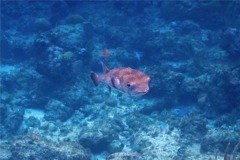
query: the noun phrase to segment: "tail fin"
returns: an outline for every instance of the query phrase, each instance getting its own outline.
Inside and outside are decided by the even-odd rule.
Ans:
[[[96,73],[92,72],[90,75],[90,76],[92,80],[96,87],[97,85],[98,87],[99,82],[98,77]]]

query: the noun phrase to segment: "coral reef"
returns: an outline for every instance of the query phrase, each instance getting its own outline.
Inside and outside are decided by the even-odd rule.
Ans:
[[[93,152],[97,152],[102,151],[108,148],[111,142],[112,144],[113,140],[117,140],[118,139],[117,132],[118,130],[116,125],[110,124],[106,121],[102,121],[102,120],[100,121],[94,121],[93,124],[87,125],[87,126],[83,128],[82,133],[80,133],[79,142],[85,147],[90,148]],[[111,147],[111,148],[115,147],[113,144]],[[97,128],[95,128],[95,126],[100,126]],[[116,146],[117,148],[118,146],[118,145]]]
[[[109,155],[106,160],[123,160],[127,159],[134,160],[142,160],[143,158],[139,155],[135,153],[130,153],[120,152],[116,152],[116,153]]]
[[[147,160],[174,159],[178,160],[227,159],[239,159],[240,107],[240,27],[240,17],[239,2],[235,1],[140,1],[103,1],[99,2],[79,1],[1,1],[1,35],[0,98],[0,160],[12,160],[49,159],[116,160]],[[96,89],[89,76],[92,70],[103,73],[100,64],[101,60],[111,69],[119,67],[130,67],[143,72],[151,77],[150,90],[146,95],[139,97],[131,97],[113,89],[110,95],[107,87],[100,84]]]
[[[46,31],[50,29],[51,28],[51,24],[47,19],[43,18],[38,18],[34,21],[34,25],[36,28],[36,30],[41,32],[42,31]]]
[[[49,121],[55,121],[57,120],[64,121],[69,118],[72,112],[72,109],[71,108],[66,106],[60,101],[52,99],[52,100],[48,102],[49,103],[45,106],[45,110],[46,110],[44,118]]]
[[[10,148],[12,155],[12,159],[24,160],[28,160],[33,158],[36,159],[47,159],[51,156],[51,159],[58,159],[75,160],[79,159],[86,160],[90,160],[90,155],[89,151],[85,149],[80,145],[76,143],[69,143],[57,144],[51,143],[38,135],[37,135],[31,134],[33,135],[27,135],[15,140]]]

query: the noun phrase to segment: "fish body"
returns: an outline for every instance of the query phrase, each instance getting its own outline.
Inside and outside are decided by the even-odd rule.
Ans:
[[[112,88],[115,88],[123,92],[127,93],[132,96],[136,96],[146,94],[149,90],[149,85],[150,77],[145,74],[144,73],[133,69],[128,67],[126,68],[117,68],[110,70],[108,69],[104,63],[102,63],[102,67],[105,73],[106,74],[98,75],[92,71],[91,76],[91,78],[93,82],[97,87],[99,83],[103,83],[107,85]]]

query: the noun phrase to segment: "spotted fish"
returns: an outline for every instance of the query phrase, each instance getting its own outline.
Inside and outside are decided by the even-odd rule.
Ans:
[[[109,86],[110,92],[112,87],[117,89],[123,92],[127,93],[132,96],[136,96],[146,94],[149,90],[149,85],[150,77],[145,74],[144,73],[133,69],[128,67],[129,68],[117,68],[110,70],[108,69],[104,63],[102,63],[102,67],[105,74],[99,75],[95,74],[97,73],[92,72],[90,76],[94,84],[98,87],[99,83],[103,83]]]

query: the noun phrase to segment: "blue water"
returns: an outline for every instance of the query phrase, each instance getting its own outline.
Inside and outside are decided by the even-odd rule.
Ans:
[[[231,159],[236,160],[240,158],[240,116],[240,4],[237,0],[228,1],[96,1],[12,1],[2,0],[1,5],[1,58],[0,75],[0,160],[60,159],[73,160],[112,160],[116,159],[123,160],[127,159],[142,160],[190,160],[215,159],[216,154],[219,159]],[[110,93],[108,86],[102,83],[96,87],[89,76],[92,71],[99,75],[104,74],[100,63],[105,64],[110,70],[121,67],[130,67],[145,74],[151,78],[148,92],[141,96],[130,96],[127,91],[121,92],[117,87],[119,82],[123,86],[131,83],[125,81],[124,76],[119,79],[115,77],[107,81],[113,85]],[[135,80],[135,85],[142,78]]]

